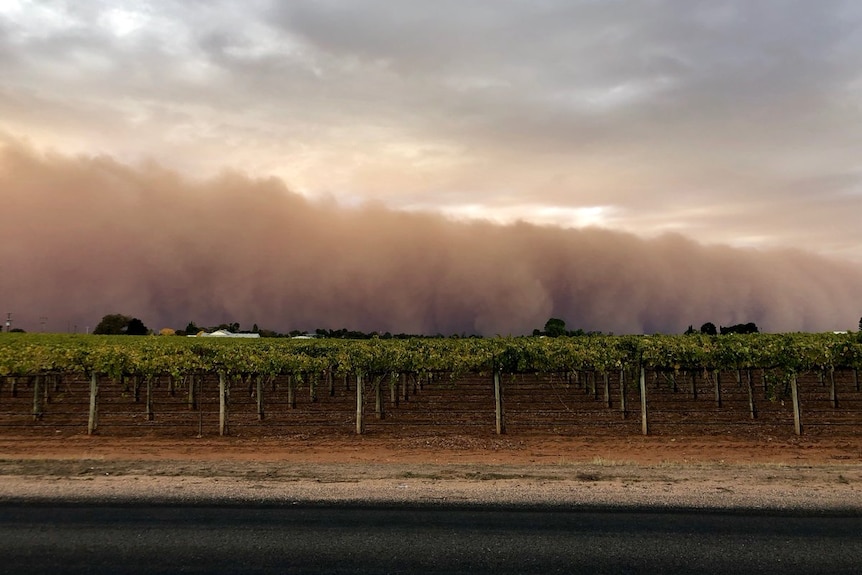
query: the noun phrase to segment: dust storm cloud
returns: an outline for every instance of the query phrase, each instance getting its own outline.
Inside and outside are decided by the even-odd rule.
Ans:
[[[522,224],[511,226],[450,221],[436,215],[394,212],[376,204],[353,208],[311,201],[289,191],[282,181],[227,174],[208,181],[194,181],[157,166],[129,167],[106,157],[73,157],[37,153],[15,142],[0,146],[0,312],[14,314],[16,327],[57,331],[94,326],[107,312],[139,316],[150,328],[183,327],[190,319],[201,325],[237,322],[281,331],[322,328],[419,333],[523,334],[543,325],[548,317],[564,318],[569,327],[625,333],[675,332],[710,321],[724,325],[753,321],[766,331],[854,329],[862,309],[862,269],[797,251],[760,252],[702,245],[678,235],[648,239],[600,229],[567,230]]]

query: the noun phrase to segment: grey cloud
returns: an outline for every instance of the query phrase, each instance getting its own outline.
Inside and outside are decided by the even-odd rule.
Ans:
[[[862,209],[858,194],[831,200],[829,175],[853,173],[858,155],[858,93],[861,9],[852,1],[727,2],[687,1],[397,2],[224,2],[60,3],[71,24],[67,29],[22,40],[11,23],[0,20],[0,57],[5,65],[0,94],[0,128],[16,134],[54,134],[66,141],[96,142],[93,148],[126,157],[148,154],[179,167],[228,165],[254,171],[295,165],[316,154],[305,188],[313,194],[376,195],[393,205],[478,204],[608,205],[617,209],[615,224],[640,233],[675,225],[705,240],[761,235],[795,246],[817,241],[824,251],[843,252],[862,238],[849,215]],[[123,6],[144,11],[156,23],[121,38],[91,25],[104,10]],[[415,149],[443,150],[458,163],[443,174],[424,171],[388,148],[402,144]],[[265,46],[265,38],[293,49],[242,50]]]

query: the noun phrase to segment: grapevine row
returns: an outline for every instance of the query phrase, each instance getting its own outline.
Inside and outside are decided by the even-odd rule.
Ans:
[[[131,375],[146,377],[169,375],[176,377],[201,373],[276,376],[329,371],[333,373],[450,373],[453,377],[473,373],[558,373],[578,371],[606,372],[632,366],[665,371],[764,369],[796,373],[813,370],[862,368],[862,344],[856,334],[795,334],[640,336],[621,336],[492,338],[380,340],[283,340],[224,340],[192,338],[23,334],[4,334],[0,339],[0,376],[27,376],[47,374],[97,374],[115,378]]]

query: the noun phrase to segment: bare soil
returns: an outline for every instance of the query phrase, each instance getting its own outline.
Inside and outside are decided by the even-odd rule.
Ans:
[[[355,435],[355,390],[343,381],[333,391],[296,386],[291,406],[283,380],[266,389],[266,418],[259,422],[253,389],[236,383],[231,392],[230,437],[218,437],[217,402],[211,381],[196,398],[203,410],[189,409],[187,391],[161,382],[153,389],[153,418],[145,417],[143,396],[135,402],[132,390],[111,382],[103,386],[99,433],[86,436],[87,382],[67,381],[52,389],[42,419],[32,419],[33,395],[24,381],[11,399],[6,391],[0,399],[0,500],[65,499],[235,500],[278,503],[311,501],[370,502],[622,505],[862,510],[862,397],[847,376],[839,374],[840,409],[831,405],[825,386],[813,376],[805,385],[803,419],[807,424],[803,436],[794,435],[790,408],[755,380],[757,418],[751,417],[747,387],[725,379],[721,408],[713,402],[714,381],[679,382],[676,391],[664,380],[650,381],[651,436],[641,435],[636,391],[630,393],[627,418],[622,416],[619,384],[611,382],[609,406],[601,380],[593,385],[526,377],[507,381],[507,435],[494,434],[493,397],[483,379],[410,386],[408,399],[391,402],[387,392],[385,417],[376,419],[373,395],[366,404],[367,435]]]
[[[862,512],[862,440],[807,439],[765,442],[697,437],[648,437],[581,439],[559,437],[481,438],[453,434],[405,438],[341,437],[332,438],[286,437],[278,439],[131,439],[81,436],[43,439],[8,436],[0,437],[0,500],[61,499],[65,500],[236,501],[279,504],[305,502],[374,503],[431,503],[728,508],[739,507],[818,511],[835,510]]]

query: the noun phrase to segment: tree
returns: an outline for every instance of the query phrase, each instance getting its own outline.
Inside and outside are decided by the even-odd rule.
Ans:
[[[93,331],[93,334],[100,335],[121,335],[126,334],[129,323],[132,319],[130,316],[119,314],[110,314],[104,316]]]
[[[737,324],[732,326],[726,327],[720,327],[720,334],[724,335],[727,334],[749,334],[758,333],[759,330],[755,323],[751,322],[744,324]]]
[[[184,330],[185,334],[190,335],[195,335],[201,331],[201,327],[200,329],[193,321],[190,321]]]
[[[125,334],[130,335],[149,335],[149,330],[140,319],[136,318],[132,318],[128,323]]]
[[[716,326],[711,322],[707,322],[700,327],[700,333],[706,335],[717,335],[718,333]]]
[[[565,321],[558,318],[551,318],[545,323],[544,330],[545,334],[549,337],[555,337],[564,336],[567,334]]]
[[[103,317],[92,333],[99,335],[147,335],[149,330],[140,319],[120,314],[110,314]]]

